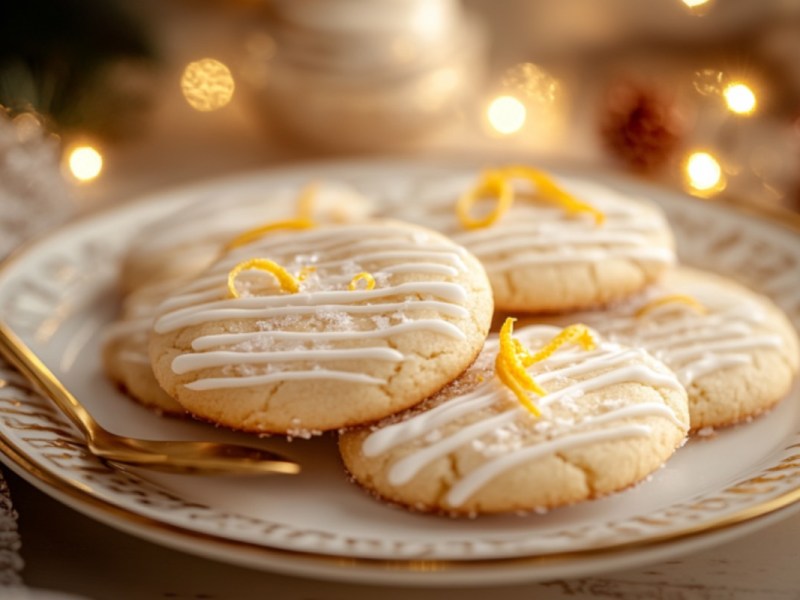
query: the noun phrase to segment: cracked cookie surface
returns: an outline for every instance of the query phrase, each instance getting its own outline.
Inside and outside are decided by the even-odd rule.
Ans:
[[[233,249],[212,267],[163,303],[159,309],[150,344],[150,359],[159,384],[190,413],[202,419],[241,430],[305,436],[321,431],[371,422],[416,404],[443,387],[466,369],[478,354],[488,332],[493,307],[490,287],[481,264],[464,249],[436,233],[417,226],[387,221],[332,225],[292,231],[274,231],[246,245]],[[236,267],[256,260],[273,265],[271,272]],[[287,281],[295,292],[283,288]]]
[[[629,487],[659,468],[684,441],[689,425],[686,393],[671,370],[643,351],[600,341],[594,350],[584,351],[573,345],[564,346],[527,369],[547,394],[533,399],[543,414],[538,419],[522,406],[493,372],[499,343],[490,338],[477,361],[459,379],[417,407],[384,420],[376,426],[352,429],[340,435],[340,449],[345,465],[356,482],[378,497],[420,511],[465,515],[544,510],[601,496]],[[548,326],[530,326],[519,331],[519,340],[533,350],[543,347],[560,329]]]

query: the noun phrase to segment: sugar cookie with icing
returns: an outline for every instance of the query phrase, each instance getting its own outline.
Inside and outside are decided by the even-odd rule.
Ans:
[[[538,185],[516,175],[511,166],[505,181],[485,177],[484,190],[476,190],[476,174],[464,175],[427,183],[416,190],[414,201],[387,209],[390,216],[426,225],[443,233],[472,252],[484,265],[489,275],[498,309],[514,312],[557,312],[601,305],[639,291],[660,277],[675,260],[670,229],[660,210],[649,203],[628,197],[608,187],[574,178],[551,177],[537,171],[531,171],[541,178]],[[488,198],[467,206],[460,206],[464,194]]]
[[[105,329],[102,356],[104,369],[108,377],[139,403],[160,413],[175,416],[185,415],[186,411],[160,387],[154,376],[149,358],[148,350],[149,336],[152,329],[156,308],[176,285],[175,281],[147,285],[133,292],[123,301],[121,317]]]
[[[567,315],[557,320],[564,323],[578,319],[591,325],[611,339],[645,348],[673,369],[688,391],[692,429],[725,426],[744,421],[769,409],[788,393],[800,362],[797,333],[784,314],[773,302],[722,276],[681,266],[666,277],[662,283],[638,297],[601,311]]]
[[[526,370],[546,394],[532,397],[542,416],[535,417],[497,376],[495,366],[499,341],[491,337],[474,365],[455,382],[419,406],[373,426],[349,430],[340,435],[340,449],[345,465],[355,481],[380,498],[420,511],[465,515],[544,510],[601,496],[632,486],[660,467],[684,441],[689,424],[686,394],[673,372],[643,351],[599,340],[591,351],[568,343]],[[521,329],[515,338],[534,351],[546,345],[561,329],[550,326],[534,326]]]
[[[246,431],[300,435],[374,421],[420,402],[462,373],[479,353],[488,332],[492,311],[491,291],[482,265],[467,251],[435,232],[398,222],[379,221],[359,224],[333,225],[294,231],[273,231],[251,243],[236,247],[197,279],[176,292],[159,307],[149,350],[159,384],[189,412],[202,419]]]
[[[144,228],[134,239],[134,243],[123,258],[120,276],[120,286],[126,294],[146,284],[173,280],[200,272],[215,260],[224,244],[241,232],[261,223],[294,218],[309,218],[319,222],[345,222],[366,219],[374,209],[372,202],[347,185],[332,181],[322,181],[270,190],[260,190],[249,195],[238,192],[236,196],[214,195],[196,200]]]

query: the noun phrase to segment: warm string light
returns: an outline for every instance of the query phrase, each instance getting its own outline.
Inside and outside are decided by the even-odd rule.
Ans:
[[[725,72],[714,69],[705,69],[694,72],[693,85],[696,91],[704,96],[720,96],[727,110],[737,115],[744,116],[752,115],[756,111],[758,100],[754,88],[742,81],[731,81]]]
[[[728,109],[732,112],[739,115],[750,115],[754,113],[757,106],[757,100],[754,92],[749,86],[741,82],[732,82],[725,87],[722,93]]]
[[[702,16],[708,13],[709,10],[713,1],[714,0],[679,0],[693,15],[698,16]]]
[[[505,95],[494,98],[490,103],[487,109],[487,117],[490,124],[495,131],[504,135],[509,135],[517,132],[522,128],[525,123],[527,115],[527,111],[524,104],[514,96]]]
[[[201,60],[189,63],[184,70],[180,83],[182,92],[189,105],[196,110],[202,112],[210,112],[224,107],[231,101],[235,88],[235,83],[230,70],[226,65],[219,61],[211,58],[206,58]]]
[[[685,161],[685,173],[688,190],[697,195],[706,196],[710,196],[724,189],[725,185],[725,180],[721,166],[718,160],[711,154],[705,151],[697,151],[690,154]]]
[[[537,64],[524,62],[512,66],[505,71],[502,78],[499,95],[491,99],[486,108],[486,116],[491,133],[507,136],[518,133],[525,129],[527,133],[539,140],[552,137],[553,132],[557,130],[561,121],[559,111],[563,94],[561,82]]]
[[[82,145],[74,147],[67,152],[67,162],[70,172],[78,181],[85,182],[91,181],[99,176],[103,167],[103,158],[99,151],[90,145]]]

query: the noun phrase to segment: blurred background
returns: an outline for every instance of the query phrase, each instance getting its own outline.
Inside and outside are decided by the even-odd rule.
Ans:
[[[255,168],[331,156],[484,154],[501,151],[579,162],[634,173],[709,201],[724,196],[759,205],[800,209],[800,0],[297,0],[29,0],[4,4],[0,33],[0,183],[1,224],[7,245],[70,213],[129,198],[164,186]]]

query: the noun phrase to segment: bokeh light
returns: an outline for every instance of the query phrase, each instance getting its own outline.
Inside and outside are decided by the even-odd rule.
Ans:
[[[690,154],[685,161],[685,169],[686,181],[691,191],[698,192],[702,195],[709,195],[715,193],[724,189],[725,184],[722,169],[718,160],[708,152],[704,151],[697,151]]]
[[[206,112],[217,110],[227,105],[232,99],[235,88],[234,80],[230,70],[226,65],[219,61],[211,58],[206,58],[201,60],[189,63],[184,70],[180,83],[182,92],[189,105],[196,110]]]
[[[527,112],[525,106],[520,100],[513,96],[505,96],[495,97],[490,103],[487,109],[487,117],[493,129],[502,134],[507,135],[514,133],[520,130],[525,123]]]
[[[85,182],[91,181],[100,175],[103,167],[103,158],[99,151],[94,147],[87,145],[81,145],[73,148],[69,151],[67,160],[70,171],[75,178],[80,181]]]
[[[728,109],[732,112],[741,115],[750,115],[755,111],[757,104],[757,100],[754,92],[749,86],[741,82],[732,82],[723,89],[723,95]]]
[[[679,0],[693,15],[698,16],[702,16],[707,14],[714,0]]]

